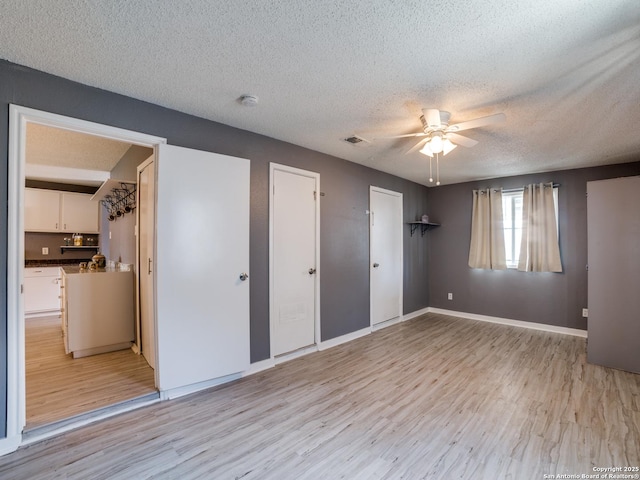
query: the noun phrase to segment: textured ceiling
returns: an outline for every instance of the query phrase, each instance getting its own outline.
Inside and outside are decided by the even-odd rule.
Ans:
[[[428,158],[419,153],[404,155],[416,140],[376,140],[366,147],[350,145],[341,139],[354,134],[370,138],[420,131],[420,108],[436,108],[451,112],[452,124],[501,111],[508,117],[505,123],[467,131],[465,135],[480,142],[472,148],[459,147],[441,160],[442,183],[637,160],[640,153],[640,6],[639,0],[560,0],[541,2],[502,0],[447,1],[443,0],[258,1],[164,0],[109,2],[94,0],[0,0],[0,56],[13,62],[320,151],[427,184]],[[246,93],[259,96],[258,107],[242,107],[236,99]]]
[[[25,158],[28,164],[55,166],[110,172],[132,145],[130,144],[99,137],[31,123],[27,127],[27,132]]]

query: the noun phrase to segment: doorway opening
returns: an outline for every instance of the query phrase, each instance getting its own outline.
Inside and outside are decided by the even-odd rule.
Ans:
[[[95,208],[100,210],[98,230],[72,224],[60,224],[57,230],[25,224],[25,195],[27,186],[38,194],[46,191],[71,196],[87,204],[89,194],[104,180],[133,168],[132,184],[136,184],[136,166],[155,152],[157,145],[167,141],[156,137],[12,105],[10,109],[9,173],[8,298],[8,412],[7,435],[13,436],[157,392],[157,374],[139,354],[140,338],[136,336],[113,351],[100,352],[101,347],[70,353],[71,325],[63,320],[66,314],[70,315],[69,300],[90,311],[102,312],[107,306],[100,302],[100,288],[105,294],[105,280],[112,273],[127,300],[113,304],[126,303],[131,312],[131,331],[139,331],[136,286],[138,282],[136,235],[136,215],[124,215],[119,223],[108,221],[109,211],[95,199]],[[68,265],[55,280],[79,285],[75,295],[70,284],[61,290],[60,315],[54,306],[34,313],[26,300],[29,290],[24,295],[26,266],[39,263],[49,268]],[[86,276],[79,276],[78,264],[91,258],[99,250],[115,263],[109,265],[124,274],[120,277],[112,270],[86,272]],[[88,305],[84,293],[95,281],[98,292]],[[86,142],[86,155],[76,156],[72,150],[78,143]],[[72,238],[76,233],[88,238],[75,246]],[[77,218],[78,210],[67,208],[68,218]],[[64,198],[60,199],[60,212],[64,211]],[[121,282],[124,277],[130,282],[125,288]]]

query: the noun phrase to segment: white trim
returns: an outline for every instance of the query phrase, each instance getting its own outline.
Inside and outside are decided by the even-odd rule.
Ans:
[[[96,422],[118,415],[134,410],[152,405],[161,401],[159,395],[157,398],[139,403],[126,404],[121,406],[117,406],[113,408],[106,407],[104,412],[96,415],[92,415],[88,418],[75,421],[55,429],[49,430],[39,435],[29,435],[22,442],[20,446],[25,446],[45,440]]]
[[[308,177],[313,178],[315,182],[316,199],[315,204],[316,231],[315,240],[315,267],[316,271],[315,288],[315,324],[314,333],[316,350],[321,340],[320,283],[321,276],[320,259],[320,173],[309,171],[285,165],[270,162],[269,181],[269,283],[269,320],[270,342],[270,358],[277,363],[281,363],[274,355],[274,320],[276,317],[274,297],[273,254],[273,227],[274,207],[273,203],[274,174],[276,170]]]
[[[319,347],[317,343],[309,346],[305,347],[277,356],[273,359],[275,364],[276,365],[313,353],[319,351]]]
[[[428,313],[429,313],[430,309],[429,307],[426,307],[419,310],[403,315],[402,320],[403,322],[406,321],[419,317]]]
[[[188,385],[160,391],[160,394],[161,401],[174,399],[195,393],[223,384],[228,383],[243,377],[243,373],[235,373],[228,375]]]
[[[587,338],[587,331],[583,330],[544,324],[496,317],[470,313],[453,311],[442,309],[429,307],[428,310],[430,313],[434,313],[452,316],[467,319],[500,324],[541,331],[565,334],[585,338]]]
[[[372,332],[374,332],[403,322],[404,320],[402,316],[400,316],[393,318],[376,324],[372,324],[370,328]]]
[[[370,325],[373,331],[385,326],[389,326],[402,320],[404,287],[403,283],[404,275],[404,248],[403,225],[404,208],[403,201],[403,194],[398,192],[371,185],[370,184],[369,195],[369,208],[368,212],[369,216],[369,270],[370,310]],[[371,198],[373,192],[380,193],[400,198],[400,223],[398,227],[398,233],[400,237],[400,259],[401,271],[399,289],[399,294],[398,317],[395,317],[387,322],[391,323],[381,322],[377,328],[373,321],[374,311],[373,307],[372,268],[371,248],[372,244],[372,222]],[[394,319],[398,321],[393,322]]]
[[[250,364],[249,369],[243,372],[243,377],[249,376],[269,369],[274,367],[275,363],[273,359],[269,358],[255,363]]]
[[[20,445],[22,433],[26,421],[25,388],[25,367],[24,334],[25,323],[23,297],[21,293],[24,265],[24,200],[26,127],[29,122],[93,135],[143,146],[156,148],[157,144],[166,143],[166,139],[141,133],[131,131],[10,104],[9,109],[8,182],[7,268],[7,410],[6,439],[2,439],[4,445],[0,451]]]
[[[369,327],[353,332],[321,342],[319,346],[319,350],[321,351],[352,341],[372,333],[371,329],[372,328]]]

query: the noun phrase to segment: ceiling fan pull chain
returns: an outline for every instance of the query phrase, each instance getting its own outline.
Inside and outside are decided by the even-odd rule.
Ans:
[[[440,185],[439,174],[439,154],[436,154],[436,185],[438,186]]]
[[[432,183],[433,183],[432,166],[432,157],[429,157],[429,182]]]

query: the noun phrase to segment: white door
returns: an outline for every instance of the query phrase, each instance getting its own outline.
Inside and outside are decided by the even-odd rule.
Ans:
[[[156,161],[157,190],[156,227],[156,312],[159,388],[165,390],[203,382],[246,370],[249,366],[249,200],[250,160],[160,144]]]
[[[640,282],[640,210],[640,176],[635,176],[587,182],[588,284],[588,331],[587,358],[590,363],[632,372],[640,374],[640,298],[638,294]]]
[[[402,249],[403,245],[402,228],[402,194],[375,187],[370,187],[370,288],[371,324],[375,325],[401,316],[402,312],[403,277],[403,262]]]
[[[317,213],[316,198],[319,186],[319,174],[272,164],[271,171],[271,311],[272,356],[276,356],[315,344],[316,340],[316,298],[318,277],[316,252],[317,244]]]
[[[155,166],[152,158],[138,167],[138,240],[139,244],[138,265],[138,283],[139,328],[138,341],[141,348],[141,352],[151,367],[155,369],[155,355],[154,288],[153,271],[154,267],[155,215]]]

